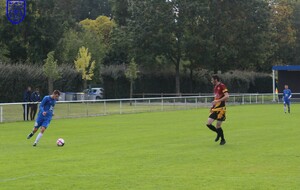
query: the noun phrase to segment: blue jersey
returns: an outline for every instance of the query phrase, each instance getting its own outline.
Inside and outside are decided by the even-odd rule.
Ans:
[[[289,102],[292,95],[291,90],[289,89],[284,89],[283,92],[283,99],[285,102]]]
[[[54,105],[55,107],[56,101],[56,100],[51,98],[50,94],[49,96],[45,96],[40,104],[39,109],[39,113],[38,117],[43,117],[43,114],[41,113],[45,112],[47,113],[45,117],[48,117],[46,118],[51,119],[53,115]]]

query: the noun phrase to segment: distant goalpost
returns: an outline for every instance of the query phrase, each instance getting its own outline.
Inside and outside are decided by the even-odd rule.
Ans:
[[[272,67],[273,91],[273,101],[276,101],[276,95],[277,97],[281,96],[283,90],[285,85],[287,84],[291,90],[293,94],[295,93],[299,93],[300,91],[300,84],[299,86],[300,78],[300,65],[288,65],[286,66],[274,66]],[[293,95],[293,99],[297,99],[300,97],[296,97],[300,95]]]

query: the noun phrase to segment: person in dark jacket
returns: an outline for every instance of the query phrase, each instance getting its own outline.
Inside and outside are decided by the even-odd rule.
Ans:
[[[29,120],[28,115],[29,117],[29,112],[30,104],[29,106],[28,102],[31,102],[31,92],[32,94],[31,88],[32,87],[28,86],[23,95],[23,103],[24,101],[23,108],[23,117],[24,121],[27,120]]]
[[[35,119],[35,116],[37,112],[38,102],[40,102],[40,95],[39,90],[37,87],[34,92],[31,95],[31,102],[34,102],[31,105],[30,115],[30,119],[33,120]]]

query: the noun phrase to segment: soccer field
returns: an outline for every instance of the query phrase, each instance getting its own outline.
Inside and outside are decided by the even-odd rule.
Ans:
[[[207,190],[218,189],[230,190],[235,189],[245,190],[250,189],[257,190],[280,189],[287,190],[300,188],[300,126],[300,108],[298,104],[292,105],[291,114],[284,114],[282,104],[258,105],[228,106],[227,121],[223,123],[223,127],[227,144],[222,147],[214,141],[216,135],[205,126],[208,115],[208,109],[198,109],[181,111],[146,113],[83,118],[53,120],[37,147],[31,147],[36,135],[28,141],[26,137],[32,128],[34,122],[20,122],[0,124],[0,189],[7,190],[26,189],[80,190],[89,189],[93,190],[104,189],[122,190],[127,189],[159,189],[163,190],[170,189]],[[64,147],[56,147],[56,140],[60,137],[64,138],[66,143]]]

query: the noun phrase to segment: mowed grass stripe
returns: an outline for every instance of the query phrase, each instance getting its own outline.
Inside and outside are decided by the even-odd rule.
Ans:
[[[26,137],[32,128],[33,122],[22,122],[0,124],[1,149],[0,160],[0,189],[264,189],[297,189],[299,185],[300,157],[299,138],[300,130],[298,126],[300,122],[298,105],[292,105],[292,114],[284,114],[282,104],[268,105],[231,106],[227,110],[227,120],[223,125],[227,143],[224,147],[214,142],[215,134],[207,129],[205,125],[208,115],[208,109],[201,109],[167,112],[146,113],[97,117],[53,120],[38,146],[32,147],[33,139],[27,140]],[[64,138],[67,144],[63,147],[56,147],[55,142],[60,137]]]

